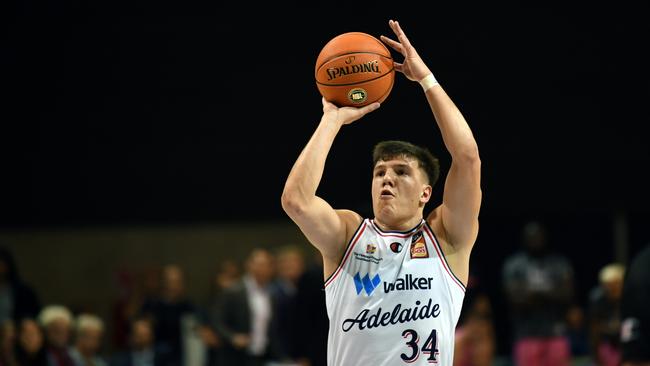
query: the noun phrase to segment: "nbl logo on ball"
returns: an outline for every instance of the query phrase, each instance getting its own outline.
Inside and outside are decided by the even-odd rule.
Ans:
[[[367,98],[367,93],[364,89],[360,88],[353,88],[355,89],[351,89],[348,93],[348,98],[352,103],[356,104],[363,103]]]

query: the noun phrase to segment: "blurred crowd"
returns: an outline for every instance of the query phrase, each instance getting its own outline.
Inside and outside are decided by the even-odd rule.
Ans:
[[[145,276],[140,286],[133,286],[133,278],[127,275],[121,277],[123,292],[115,303],[110,319],[102,319],[94,314],[83,313],[75,314],[63,304],[41,304],[35,292],[21,280],[10,252],[0,248],[0,366],[136,366],[299,365],[325,365],[328,323],[325,308],[322,268],[318,261],[307,260],[299,248],[285,247],[273,252],[263,249],[254,249],[241,266],[231,259],[223,262],[212,280],[210,300],[207,304],[197,304],[186,296],[184,270],[176,265],[168,265]],[[109,356],[104,351],[107,340],[105,321],[112,322],[112,351]]]
[[[523,229],[520,250],[505,259],[501,269],[503,294],[506,298],[511,340],[502,340],[511,342],[512,353],[509,364],[520,366],[550,365],[557,366],[571,365],[582,366],[617,366],[621,364],[621,355],[619,337],[621,322],[620,308],[625,270],[623,265],[616,263],[608,264],[600,270],[597,284],[590,292],[586,304],[580,304],[576,297],[573,268],[569,260],[561,254],[551,249],[544,226],[538,222],[530,222]],[[478,279],[470,276],[463,314],[457,330],[455,366],[485,366],[495,364],[496,340],[491,304]]]
[[[122,293],[116,301],[108,320],[87,312],[73,312],[63,304],[41,304],[35,291],[21,279],[11,253],[0,247],[0,366],[216,366],[220,365],[299,366],[325,366],[328,323],[325,307],[322,267],[317,257],[306,257],[299,247],[285,247],[275,250],[253,249],[241,265],[233,260],[223,260],[211,281],[210,300],[199,305],[186,295],[184,270],[177,265],[167,265],[145,277],[137,287],[129,274],[120,275]],[[507,300],[512,339],[497,339],[492,302],[478,275],[470,275],[464,307],[456,332],[455,366],[497,365],[497,342],[510,342],[512,351],[507,364],[520,365],[577,365],[616,366],[620,364],[621,302],[625,272],[623,264],[613,263],[603,266],[598,275],[598,284],[591,290],[587,301],[579,302],[575,297],[573,266],[568,259],[548,246],[546,230],[542,224],[533,221],[523,228],[520,250],[504,260],[501,269],[503,295]],[[110,322],[111,335],[107,335],[106,322]]]

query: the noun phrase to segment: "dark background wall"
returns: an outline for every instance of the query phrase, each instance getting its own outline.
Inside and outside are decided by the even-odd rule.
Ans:
[[[33,234],[44,244],[43,230],[109,230],[125,226],[133,228],[217,225],[224,228],[245,223],[288,222],[278,202],[287,173],[319,121],[321,106],[312,71],[320,48],[335,35],[350,31],[389,35],[388,18],[399,20],[415,47],[468,120],[477,138],[482,158],[484,200],[481,213],[481,231],[471,264],[497,305],[501,304],[499,272],[503,258],[517,248],[520,228],[528,219],[539,218],[549,225],[552,246],[569,256],[576,268],[580,300],[595,283],[599,267],[616,259],[614,245],[616,219],[627,229],[628,255],[633,255],[648,240],[646,228],[650,218],[647,168],[650,164],[646,113],[648,86],[646,55],[648,26],[638,9],[608,6],[576,9],[549,5],[533,7],[462,4],[321,3],[309,5],[206,2],[199,4],[134,1],[129,3],[9,1],[1,6],[3,87],[9,96],[2,99],[0,227],[13,244],[25,268],[38,268],[30,263],[42,248],[27,244]],[[332,148],[319,193],[336,207],[353,209],[370,216],[370,148],[382,139],[403,139],[425,145],[440,157],[445,172],[450,162],[419,86],[398,76],[393,92],[378,111],[342,131]],[[62,241],[51,242],[60,252],[79,256],[79,247]],[[206,247],[169,246],[169,251],[202,254]],[[154,236],[133,244],[146,252],[156,246]],[[47,267],[54,271],[69,271],[75,262]],[[438,186],[430,209],[440,202],[442,191]],[[260,232],[258,240],[276,242]],[[43,278],[44,273],[29,273],[26,277]],[[118,239],[115,250],[126,247]],[[222,248],[209,253],[228,253]]]

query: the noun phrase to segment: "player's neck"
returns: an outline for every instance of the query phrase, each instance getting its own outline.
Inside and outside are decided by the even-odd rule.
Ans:
[[[419,225],[422,219],[422,215],[417,215],[405,220],[396,219],[398,220],[393,220],[385,218],[375,217],[374,220],[375,224],[382,230],[387,231],[408,231]]]

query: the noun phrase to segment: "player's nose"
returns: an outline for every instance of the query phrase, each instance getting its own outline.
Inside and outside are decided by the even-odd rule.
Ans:
[[[383,177],[383,180],[382,185],[386,185],[387,184],[391,186],[393,186],[394,182],[394,178],[392,174],[390,172],[386,172]]]

